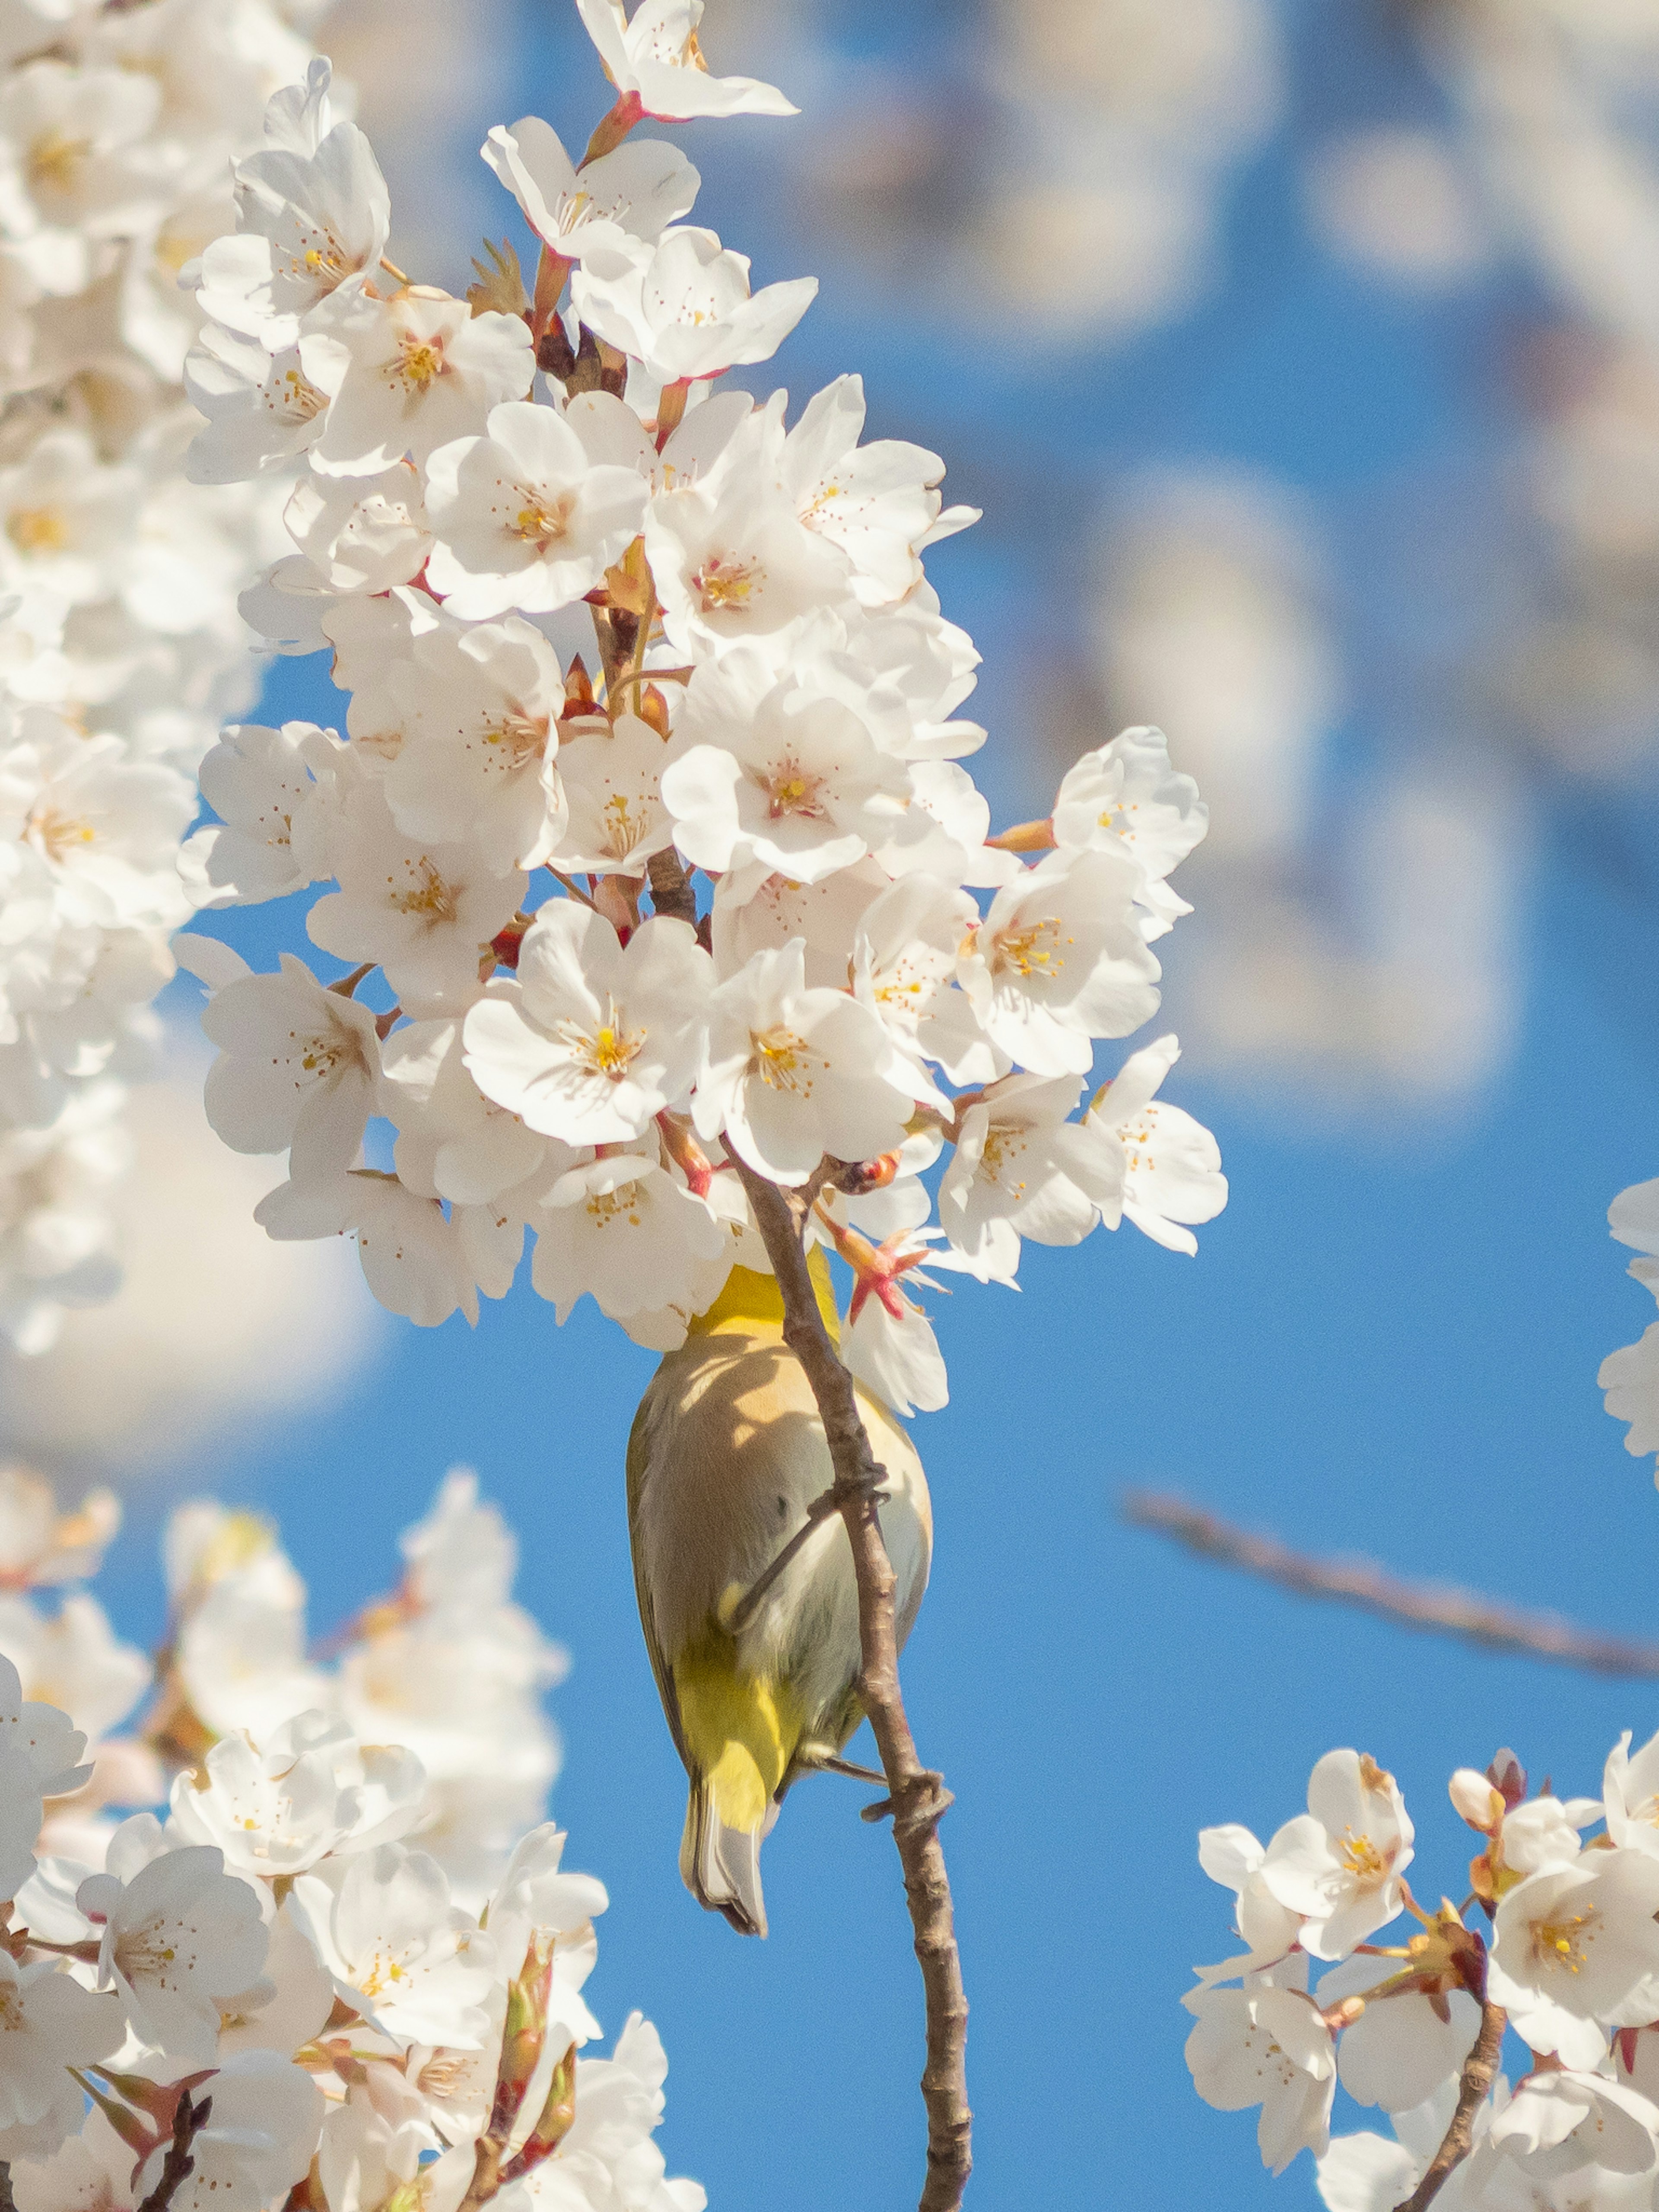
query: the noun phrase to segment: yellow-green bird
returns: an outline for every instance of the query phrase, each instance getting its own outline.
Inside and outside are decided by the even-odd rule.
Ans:
[[[671,1732],[690,1781],[680,1870],[691,1893],[744,1934],[766,1934],[758,1850],[792,1783],[837,1756],[863,1717],[855,1686],[860,1650],[856,1586],[850,1547],[839,1515],[821,1521],[745,1618],[741,1603],[834,1480],[830,1451],[806,1376],[782,1340],[783,1305],[774,1279],[738,1267],[679,1349],[665,1356],[633,1423],[626,1465],[635,1577],[644,1634]],[[924,1471],[906,1431],[884,1406],[860,1389],[858,1399],[876,1462],[886,1470],[879,1523],[896,1577],[896,1629],[902,1646],[915,1620],[927,1579],[932,1548],[932,1510]],[[836,1318],[823,1254],[811,1255],[820,1310],[833,1337]]]

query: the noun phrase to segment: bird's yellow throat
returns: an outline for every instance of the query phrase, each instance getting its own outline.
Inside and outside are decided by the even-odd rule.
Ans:
[[[782,1297],[774,1276],[733,1266],[716,1301],[690,1322],[688,1334],[694,1336],[727,1334],[753,1334],[765,1331],[781,1331],[785,1317]],[[839,1345],[839,1320],[826,1253],[816,1246],[808,1255],[808,1265],[821,1317],[832,1344]]]

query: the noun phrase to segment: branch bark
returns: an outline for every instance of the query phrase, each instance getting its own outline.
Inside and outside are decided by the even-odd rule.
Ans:
[[[851,1544],[859,1595],[862,1662],[858,1687],[878,1747],[890,1800],[895,1843],[900,1857],[925,1997],[927,2055],[921,2084],[928,2122],[927,2165],[919,2212],[956,2212],[971,2171],[971,2112],[966,2097],[965,2054],[968,2010],[953,1924],[952,1899],[937,1826],[952,1800],[941,1775],[922,1767],[903,1705],[898,1674],[893,1571],[880,1531],[874,1492],[882,1477],[857,1408],[853,1379],[835,1352],[820,1317],[804,1250],[805,1194],[787,1194],[732,1155],[783,1295],[785,1340],[803,1366],[823,1420],[835,1473],[834,1494]]]
[[[166,2212],[177,2192],[195,2170],[191,2145],[210,2118],[213,2099],[207,2095],[192,2101],[187,2089],[180,2094],[176,2106],[173,2136],[164,2157],[161,2172],[155,2187],[137,2208],[137,2212]]]
[[[1614,1637],[1581,1628],[1557,1615],[1521,1610],[1457,1587],[1406,1581],[1368,1560],[1324,1559],[1299,1553],[1271,1537],[1249,1534],[1173,1495],[1130,1490],[1120,1497],[1119,1510],[1125,1521],[1169,1537],[1200,1555],[1237,1568],[1302,1595],[1341,1601],[1416,1630],[1450,1635],[1482,1646],[1617,1676],[1659,1678],[1659,1644]]]
[[[1412,2195],[1397,2208],[1395,2212],[1425,2212],[1454,2169],[1470,2154],[1475,2115],[1491,2091],[1498,2063],[1506,2022],[1504,2009],[1488,1999],[1484,2002],[1480,2032],[1463,2066],[1455,2111],[1440,2147]]]
[[[0,2212],[16,2212],[11,2183],[9,2162],[0,2160]]]

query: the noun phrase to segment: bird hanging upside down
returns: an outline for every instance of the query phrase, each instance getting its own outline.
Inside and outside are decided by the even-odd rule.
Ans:
[[[864,1716],[854,1685],[861,1661],[858,1602],[851,1548],[838,1513],[821,1519],[752,1605],[744,1602],[835,1480],[828,1443],[806,1376],[783,1341],[783,1304],[775,1279],[738,1267],[681,1348],[665,1355],[635,1414],[626,1460],[630,1535],[641,1625],[671,1732],[690,1781],[680,1870],[691,1893],[744,1934],[766,1935],[758,1849],[793,1782],[836,1760]],[[884,1406],[860,1389],[857,1397],[876,1462],[885,1469],[878,1520],[896,1578],[896,1629],[901,1647],[913,1626],[927,1579],[933,1540],[927,1479],[906,1431]],[[811,1263],[821,1313],[833,1338],[837,1329],[825,1258],[815,1250]]]

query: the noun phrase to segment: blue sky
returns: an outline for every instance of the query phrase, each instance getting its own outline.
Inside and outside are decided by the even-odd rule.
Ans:
[[[1501,1076],[1458,1118],[1328,1110],[1290,1082],[1234,1089],[1183,1070],[1170,1091],[1217,1131],[1233,1196],[1192,1261],[1123,1231],[1063,1254],[1029,1246],[1019,1296],[963,1285],[940,1318],[953,1401],[915,1425],[939,1516],[934,1579],[903,1670],[918,1741],[957,1794],[945,1830],[965,1963],[980,2207],[1314,2203],[1309,2161],[1274,2185],[1260,2172],[1251,2119],[1199,2106],[1181,2057],[1189,1966],[1229,1953],[1227,1899],[1197,1872],[1195,1829],[1237,1819],[1263,1835],[1301,1808],[1308,1768],[1327,1747],[1353,1743],[1396,1771],[1419,1825],[1422,1892],[1458,1895],[1470,1840],[1445,1803],[1446,1775],[1510,1742],[1536,1772],[1592,1795],[1614,1735],[1659,1725],[1655,1692],[1479,1654],[1250,1585],[1121,1526],[1111,1501],[1127,1482],[1163,1484],[1247,1523],[1638,1634],[1650,1629],[1659,1498],[1598,1405],[1596,1366],[1651,1316],[1604,1227],[1611,1195],[1656,1170],[1651,899],[1602,856],[1652,850],[1650,797],[1547,791],[1523,911],[1522,1033]],[[672,2063],[665,2148],[724,2208],[783,2201],[799,2212],[903,2202],[921,2175],[920,1999],[891,1843],[856,1818],[864,1791],[827,1778],[795,1792],[766,1850],[770,1940],[746,1944],[687,1898],[675,1869],[684,1793],[634,1617],[621,1474],[627,1426],[653,1363],[585,1304],[562,1332],[526,1284],[471,1331],[394,1328],[330,1411],[228,1441],[175,1476],[277,1516],[325,1628],[390,1579],[396,1538],[455,1460],[471,1463],[522,1537],[521,1595],[575,1662],[553,1706],[568,1748],[552,1809],[613,1898],[592,1995],[608,2033],[638,2004],[661,2027]],[[1374,17],[1304,5],[1283,11],[1292,57],[1291,126],[1237,180],[1221,287],[1180,324],[1109,354],[1073,349],[1028,396],[991,334],[900,311],[812,237],[813,208],[787,188],[788,136],[732,153],[688,133],[708,179],[702,216],[756,258],[757,280],[817,270],[824,295],[778,368],[799,396],[846,367],[865,369],[875,426],[937,445],[987,522],[931,562],[946,606],[987,653],[978,708],[993,741],[975,768],[1001,820],[1042,806],[1048,765],[1023,744],[1022,655],[1052,615],[1041,586],[1092,494],[1124,470],[1202,457],[1270,469],[1322,502],[1335,532],[1402,477],[1484,478],[1508,431],[1486,355],[1493,301],[1413,307],[1330,262],[1302,223],[1297,147],[1322,120],[1431,113],[1434,101]],[[562,10],[525,5],[524,87],[501,116],[537,106],[579,143],[603,91]],[[835,11],[842,54],[920,68],[957,9],[896,0]],[[106,1584],[123,1627],[153,1630],[159,1606],[143,1515]],[[1387,743],[1385,659],[1375,651],[1334,757],[1363,759]],[[293,902],[212,922],[263,965],[303,935]],[[341,701],[311,665],[276,670],[265,713],[338,720]],[[1366,595],[1364,545],[1350,545],[1344,589]]]

